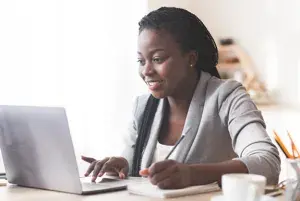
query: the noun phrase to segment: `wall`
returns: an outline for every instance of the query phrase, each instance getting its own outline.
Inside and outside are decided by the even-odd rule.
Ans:
[[[300,23],[296,21],[300,21],[300,1],[292,0],[288,2],[276,0],[267,0],[263,1],[257,0],[248,1],[228,0],[214,0],[206,1],[202,0],[176,1],[166,0],[168,1],[148,0],[148,5],[150,10],[157,8],[162,5],[182,7],[194,12],[206,25],[216,40],[223,37],[233,37],[245,50],[253,59],[257,73],[266,83],[268,88],[274,93],[277,100],[282,103],[288,103],[289,105],[300,106],[300,49]]]
[[[136,0],[130,2],[117,0],[104,1],[94,0],[87,1],[77,0],[24,0],[0,1],[0,105],[28,105],[51,106],[62,106],[66,108],[71,132],[76,153],[80,162],[80,155],[92,156],[101,159],[102,157],[120,154],[123,144],[122,134],[126,134],[128,123],[131,118],[131,109],[133,98],[147,87],[138,75],[138,64],[136,60],[136,52],[138,28],[137,22],[146,11],[146,1]],[[4,171],[0,158],[0,172]],[[0,141],[3,134],[0,128]]]
[[[158,8],[162,6],[174,6],[184,8],[190,10],[193,4],[193,1],[189,0],[148,0],[148,8],[149,10],[153,10]]]

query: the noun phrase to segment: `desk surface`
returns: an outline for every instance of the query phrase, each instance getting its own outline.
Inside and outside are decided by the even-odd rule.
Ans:
[[[121,191],[106,193],[91,195],[77,195],[57,192],[44,190],[33,189],[29,188],[25,188],[13,185],[0,187],[0,201],[41,201],[39,200],[47,201],[66,201],[70,200],[75,201],[100,201],[104,200],[115,201],[159,201],[163,200],[163,199],[153,198],[141,196],[133,195],[130,194],[126,191]],[[209,201],[212,196],[220,194],[220,192],[211,193],[201,194],[183,197],[176,198],[175,200],[181,201]],[[278,201],[284,201],[284,196],[278,197]],[[166,200],[173,200],[175,199],[165,199]]]

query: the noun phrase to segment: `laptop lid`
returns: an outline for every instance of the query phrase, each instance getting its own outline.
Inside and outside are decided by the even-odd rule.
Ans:
[[[65,109],[60,107],[46,107],[24,106],[0,106],[0,144],[8,182],[23,186],[46,189],[81,194],[82,190],[74,150],[70,133]]]

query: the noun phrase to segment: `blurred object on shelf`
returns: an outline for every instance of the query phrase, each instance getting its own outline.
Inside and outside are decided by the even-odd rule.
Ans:
[[[254,64],[249,56],[240,46],[236,44],[234,40],[230,38],[224,38],[219,41],[218,49],[219,53],[219,59],[217,67],[219,72],[222,79],[234,79],[242,83],[247,90],[252,99],[258,104],[271,104],[271,98],[266,88],[264,83],[260,80],[259,80],[254,68]]]

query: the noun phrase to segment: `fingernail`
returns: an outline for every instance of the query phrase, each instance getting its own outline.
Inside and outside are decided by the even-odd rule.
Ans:
[[[96,178],[94,175],[92,178],[92,182],[93,182],[97,179]]]
[[[141,176],[148,176],[149,174],[149,169],[145,168],[147,169],[140,170],[139,173]]]
[[[86,173],[83,175],[86,177],[89,175]]]
[[[104,176],[103,175],[104,173],[103,172],[99,172],[98,177]]]
[[[119,173],[119,177],[122,179],[125,179],[125,174],[123,173]]]

